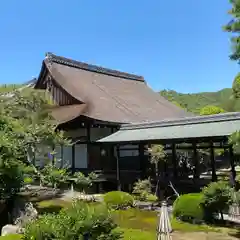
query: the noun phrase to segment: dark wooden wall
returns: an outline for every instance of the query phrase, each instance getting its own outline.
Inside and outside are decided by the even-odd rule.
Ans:
[[[62,106],[65,105],[79,104],[80,102],[69,94],[55,81],[53,77],[48,74],[46,74],[43,78],[39,85],[36,88],[45,89],[50,93],[51,97],[55,104]]]

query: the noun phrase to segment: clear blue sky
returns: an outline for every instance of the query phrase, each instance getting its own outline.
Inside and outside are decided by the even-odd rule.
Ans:
[[[228,0],[176,0],[172,1],[168,0],[82,0],[9,0],[0,2],[0,54],[0,83],[21,83],[29,80],[34,76],[38,76],[45,53],[49,51],[59,55],[115,69],[143,75],[148,82],[155,90],[166,89],[172,89],[183,92],[212,91],[231,86],[232,81],[240,67],[234,62],[230,61],[228,57],[230,50],[229,34],[223,32],[221,28],[229,19],[227,11],[230,7]]]

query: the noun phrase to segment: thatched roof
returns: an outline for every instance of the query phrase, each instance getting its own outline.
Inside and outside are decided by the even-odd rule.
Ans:
[[[56,83],[75,99],[80,104],[85,104],[84,110],[80,114],[95,119],[109,122],[124,123],[130,123],[154,121],[159,121],[164,119],[185,117],[191,115],[182,109],[169,102],[157,93],[147,86],[146,82],[143,77],[127,73],[104,68],[80,62],[48,53],[43,62],[42,68],[36,87],[38,87],[38,83],[46,70],[48,71]],[[68,113],[73,116],[77,114],[72,114]],[[68,112],[71,111],[69,107]],[[75,112],[74,108],[71,110]]]

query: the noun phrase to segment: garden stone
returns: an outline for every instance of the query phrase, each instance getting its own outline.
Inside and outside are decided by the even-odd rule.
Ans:
[[[38,214],[37,210],[36,210],[31,202],[25,202],[23,199],[19,198],[15,201],[14,207],[12,213],[12,220],[14,224],[19,226],[23,226],[27,223],[37,218]]]
[[[1,236],[5,236],[11,234],[18,234],[23,233],[23,228],[20,228],[22,227],[16,225],[12,225],[8,224],[8,225],[3,226],[1,232]]]
[[[134,202],[134,206],[140,209],[147,210],[145,209],[152,210],[153,206],[153,203],[150,202],[136,201]]]
[[[33,186],[28,186],[28,188],[22,188],[21,191],[20,196],[25,196],[23,197],[31,199],[33,198],[38,200],[39,201],[45,200],[53,198],[56,198],[61,192],[61,190],[60,189],[56,189],[47,187],[36,186],[32,185]]]

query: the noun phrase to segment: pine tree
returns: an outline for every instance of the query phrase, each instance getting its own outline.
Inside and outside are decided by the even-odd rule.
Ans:
[[[224,30],[233,34],[232,39],[231,37],[232,47],[232,54],[230,55],[230,59],[237,61],[239,65],[240,63],[240,0],[230,0],[232,7],[229,13],[232,17],[232,19],[225,27],[224,25]],[[233,133],[230,138],[230,143],[232,143],[234,147],[234,149],[236,153],[240,153],[240,131],[236,131],[238,132]],[[235,78],[233,82],[232,88],[233,90],[233,95],[236,99],[240,99],[240,72]]]
[[[224,25],[224,30],[228,32],[233,33],[233,35],[231,39],[232,45],[232,54],[230,55],[230,59],[237,61],[240,65],[240,0],[230,0],[232,7],[229,13],[232,17],[232,19],[225,27]],[[233,84],[233,94],[235,98],[240,98],[240,79],[239,75],[234,79]]]

